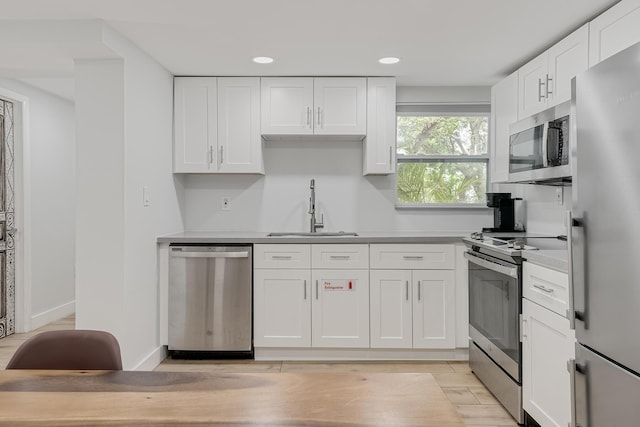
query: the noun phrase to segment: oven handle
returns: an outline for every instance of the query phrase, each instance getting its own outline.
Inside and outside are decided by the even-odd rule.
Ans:
[[[490,261],[467,252],[465,252],[463,256],[469,260],[469,261],[493,271],[518,279],[518,271],[516,267],[510,267],[504,266],[495,262]]]

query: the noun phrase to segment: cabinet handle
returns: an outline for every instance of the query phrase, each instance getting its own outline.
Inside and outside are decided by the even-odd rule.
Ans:
[[[538,79],[538,102],[541,102],[544,97],[542,93],[542,87],[545,83],[541,80],[543,79]]]
[[[306,123],[307,127],[311,128],[312,123],[311,122],[311,108],[309,107],[307,107],[306,112],[307,113],[306,118]]]
[[[393,146],[390,146],[389,149],[389,161],[390,169],[394,168],[393,167]]]
[[[405,259],[403,260],[416,260],[420,261],[424,259],[424,257],[422,256],[410,256],[406,255],[402,257]]]
[[[221,146],[220,149],[220,164],[223,164],[224,163],[223,150],[223,146]]]
[[[213,146],[209,146],[208,152],[209,156],[209,163],[212,164],[213,164]]]
[[[322,127],[321,124],[321,109],[319,106],[317,109],[317,125],[318,127]]]
[[[406,297],[406,301],[410,300],[409,299],[409,282],[408,279],[405,283]]]
[[[347,255],[331,255],[330,258],[332,260],[350,260],[351,258],[351,256]]]
[[[550,88],[552,87],[550,83],[554,82],[553,81],[553,79],[551,76],[550,78],[548,74],[546,76],[546,98],[549,98],[550,95],[553,95],[553,90]]]
[[[292,256],[278,255],[273,255],[272,258],[274,260],[291,260],[292,258]]]
[[[550,288],[548,288],[542,285],[534,284],[533,287],[542,291],[548,294],[550,294],[554,292],[554,289]]]
[[[320,299],[319,298],[319,289],[318,280],[316,280],[316,300]]]
[[[418,281],[418,301],[422,300],[421,299],[421,281]]]
[[[304,300],[308,299],[307,298],[307,282],[308,281],[304,280]]]
[[[525,332],[525,326],[526,320],[523,316],[523,314],[519,314],[520,330],[520,335],[519,340],[520,342],[524,342],[524,340],[527,336]]]

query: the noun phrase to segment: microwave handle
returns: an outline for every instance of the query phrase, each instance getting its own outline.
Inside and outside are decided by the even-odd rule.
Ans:
[[[542,155],[543,167],[546,167],[545,168],[549,166],[548,157],[548,138],[549,122],[545,122],[543,125],[542,144]]]

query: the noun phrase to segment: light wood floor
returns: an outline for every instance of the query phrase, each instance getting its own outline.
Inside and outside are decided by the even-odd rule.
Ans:
[[[477,379],[470,370],[467,362],[422,362],[418,361],[406,362],[359,362],[355,363],[337,362],[324,363],[292,362],[223,361],[188,361],[167,359],[155,369],[159,371],[195,371],[235,373],[270,372],[276,373],[285,372],[384,372],[395,373],[408,372],[431,373],[468,427],[481,426],[518,426],[513,419]],[[34,334],[47,330],[70,329],[75,328],[75,316],[70,316],[39,329],[25,334],[15,334],[0,340],[0,367],[4,368],[19,345]]]

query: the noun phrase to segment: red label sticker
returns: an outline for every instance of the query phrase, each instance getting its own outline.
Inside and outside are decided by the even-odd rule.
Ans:
[[[353,280],[348,280],[335,279],[331,280],[323,280],[323,289],[326,291],[340,291],[353,290]]]

